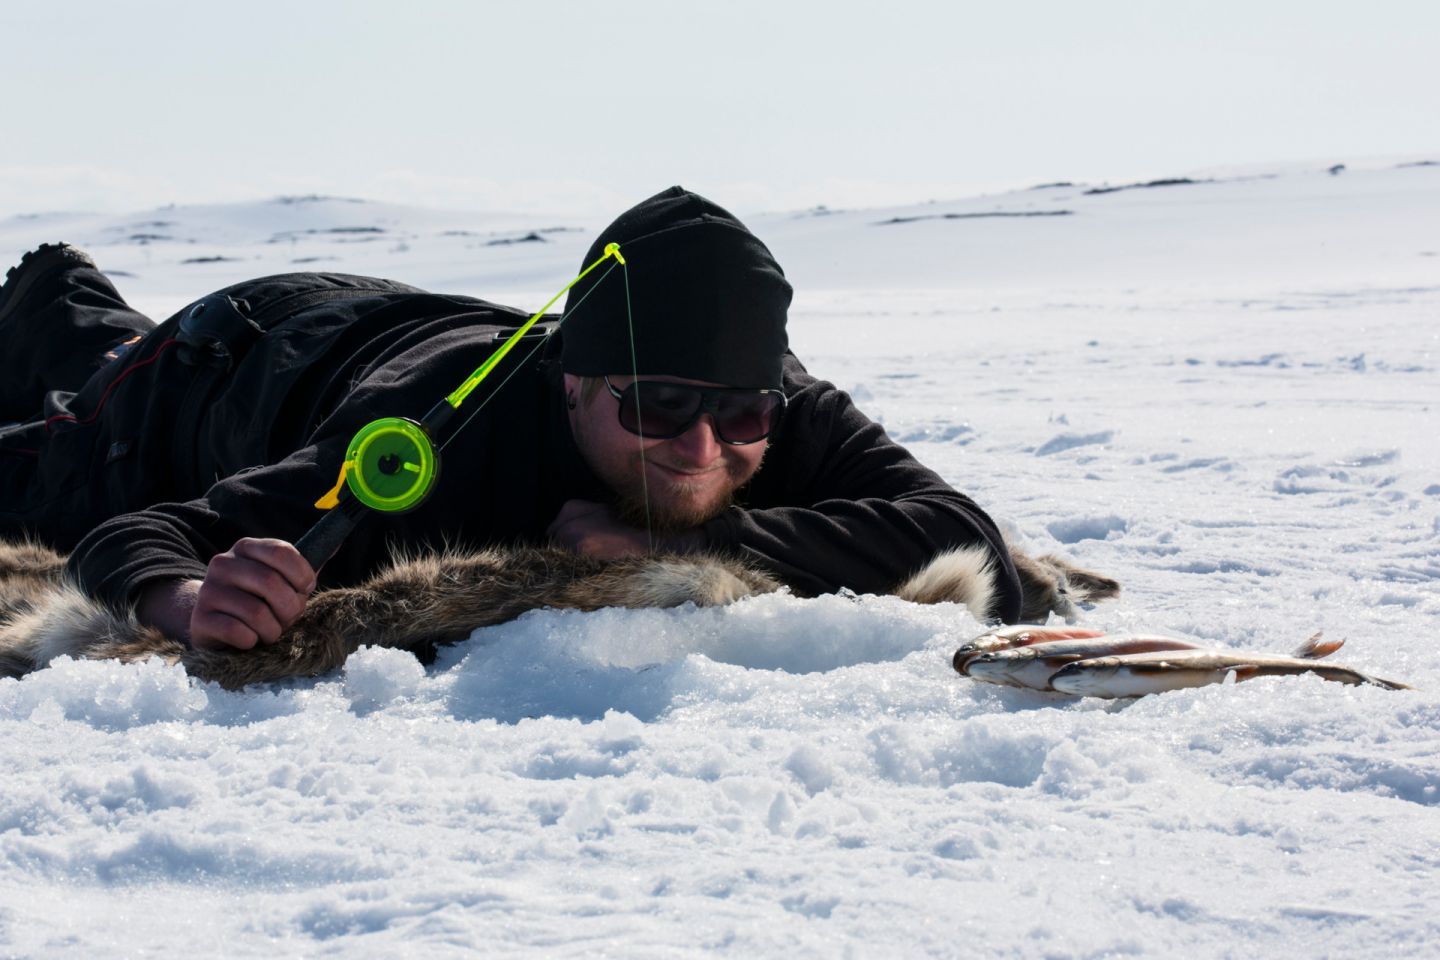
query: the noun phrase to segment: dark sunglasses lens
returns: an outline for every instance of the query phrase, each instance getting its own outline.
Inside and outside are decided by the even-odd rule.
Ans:
[[[637,381],[624,390],[620,402],[620,422],[625,429],[651,439],[665,439],[677,436],[684,432],[695,419],[702,402],[702,395],[697,391],[678,386],[641,381]]]
[[[620,392],[620,423],[626,430],[650,439],[669,439],[681,435],[690,428],[704,408],[713,415],[719,436],[723,441],[738,444],[751,443],[765,438],[775,427],[783,402],[778,393],[716,393],[682,385],[637,381]],[[706,393],[715,398],[713,406],[706,405]]]
[[[719,398],[715,414],[716,427],[721,438],[729,443],[750,443],[765,438],[774,429],[781,406],[779,394],[725,394]]]

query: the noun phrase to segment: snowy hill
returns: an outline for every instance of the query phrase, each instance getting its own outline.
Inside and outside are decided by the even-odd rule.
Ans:
[[[738,213],[775,251],[802,296],[818,291],[908,290],[1019,291],[1182,288],[1206,291],[1278,289],[1297,284],[1407,285],[1436,277],[1440,243],[1428,225],[1440,219],[1440,161],[1417,160],[1343,170],[1266,168],[1195,173],[1135,184],[1054,184],[1003,194],[885,209]],[[40,241],[66,239],[92,250],[105,268],[128,274],[124,287],[138,307],[158,313],[220,285],[267,273],[320,269],[389,276],[434,289],[486,296],[549,295],[575,268],[602,222],[583,219],[559,222],[522,215],[419,209],[338,197],[301,196],[249,204],[160,208],[126,215],[39,214],[0,220],[0,250],[13,258]]]
[[[955,675],[949,655],[981,628],[964,610],[871,597],[762,597],[720,610],[541,612],[477,633],[427,669],[397,651],[363,651],[335,678],[237,694],[198,684],[172,668],[65,662],[0,688],[6,786],[0,797],[0,951],[10,955],[265,955],[782,956],[1421,955],[1440,937],[1434,890],[1440,862],[1440,669],[1433,649],[1440,610],[1440,164],[1413,162],[1190,174],[1170,183],[1061,185],[901,208],[744,214],[796,282],[795,351],[1036,552],[1058,551],[1124,582],[1122,598],[1085,612],[1087,624],[1167,632],[1244,649],[1287,651],[1317,629],[1349,643],[1336,659],[1419,688],[1401,693],[1300,679],[1266,679],[1111,704],[986,686]],[[0,252],[13,262],[31,244],[62,238],[88,248],[135,305],[159,317],[218,286],[262,273],[315,269],[374,274],[535,308],[572,276],[599,222],[411,209],[337,198],[292,198],[246,205],[166,208],[123,217],[55,214],[0,220]]]

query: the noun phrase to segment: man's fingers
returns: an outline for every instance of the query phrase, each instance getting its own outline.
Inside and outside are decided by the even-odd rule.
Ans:
[[[233,587],[212,586],[208,584],[203,586],[197,601],[197,613],[209,623],[212,616],[221,616],[233,619],[255,634],[258,642],[264,644],[274,643],[279,637],[285,626],[267,599]],[[234,631],[226,628],[225,635],[232,635]]]
[[[316,583],[316,573],[295,547],[287,541],[277,539],[243,538],[235,543],[230,552],[236,556],[245,558],[270,567],[286,580],[291,588],[300,594],[308,594],[314,590]]]
[[[611,509],[604,504],[580,499],[572,499],[565,502],[547,529],[547,535],[560,541],[562,545],[569,546],[569,541],[573,539],[573,530],[577,525],[587,528],[591,525],[588,521],[608,518]]]
[[[297,591],[290,580],[272,567],[244,557],[221,554],[212,558],[207,571],[206,583],[220,588],[241,591],[264,601],[274,612],[279,621],[287,625],[300,615],[304,608],[309,591]]]
[[[300,616],[315,585],[315,572],[292,545],[284,541],[247,538],[237,541],[231,550],[211,558],[204,582],[200,586],[190,621],[191,642],[202,649],[225,648],[250,649],[259,644],[274,644],[286,628]]]
[[[250,650],[260,642],[259,635],[239,620],[226,614],[202,610],[198,606],[191,618],[190,639],[192,647],[203,650],[218,650],[228,648]]]
[[[552,527],[563,526],[578,519],[595,514],[608,514],[610,508],[604,504],[592,501],[577,499],[570,499],[563,504],[558,513]]]
[[[575,554],[602,559],[614,559],[647,554],[651,547],[649,534],[645,531],[628,525],[619,519],[612,508],[604,504],[582,500],[570,500],[563,505],[556,518],[547,531],[554,544]]]

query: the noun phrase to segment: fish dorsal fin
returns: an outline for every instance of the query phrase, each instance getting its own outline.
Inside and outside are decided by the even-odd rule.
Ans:
[[[1318,631],[1293,651],[1292,656],[1303,659],[1320,659],[1328,656],[1339,650],[1345,643],[1344,638],[1337,641],[1322,641],[1323,631]]]

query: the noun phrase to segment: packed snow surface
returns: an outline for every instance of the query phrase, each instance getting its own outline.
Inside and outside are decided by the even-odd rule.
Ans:
[[[791,335],[797,353],[1036,552],[1056,551],[1123,581],[1123,597],[1083,613],[1090,626],[1163,632],[1244,650],[1287,651],[1318,629],[1349,642],[1335,660],[1416,686],[1412,693],[1280,677],[1112,703],[986,686],[954,674],[949,655],[982,628],[962,609],[871,597],[760,597],[723,609],[539,611],[475,634],[425,669],[403,652],[364,649],[336,676],[234,694],[194,681],[176,667],[64,661],[0,688],[5,789],[0,794],[0,954],[23,956],[855,956],[1419,956],[1440,944],[1440,442],[1440,164],[1230,171],[1157,186],[1068,185],[899,209],[760,214],[745,218],[774,250],[798,288]],[[159,317],[220,285],[263,273],[315,269],[370,273],[535,308],[573,275],[599,222],[536,222],[317,197],[236,206],[167,208],[121,218],[60,214],[0,220],[0,248],[12,262],[28,245],[61,238],[87,247],[135,304]]]

